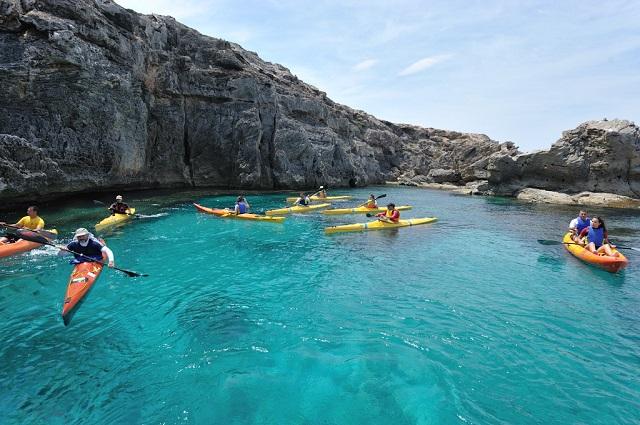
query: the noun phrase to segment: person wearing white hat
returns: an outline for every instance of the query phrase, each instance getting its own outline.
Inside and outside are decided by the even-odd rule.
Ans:
[[[67,245],[67,249],[76,253],[82,254],[84,256],[74,255],[75,259],[71,261],[74,264],[95,261],[102,261],[107,263],[109,267],[114,267],[115,261],[113,252],[103,243],[97,239],[85,228],[79,228],[75,231],[73,241]],[[62,250],[60,254],[64,253]]]
[[[116,198],[116,202],[112,203],[109,209],[112,213],[112,215],[119,214],[127,214],[127,209],[128,211],[129,207],[125,202],[124,204],[122,195],[117,195]]]

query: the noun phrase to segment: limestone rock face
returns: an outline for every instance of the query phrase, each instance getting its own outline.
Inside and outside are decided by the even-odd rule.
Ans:
[[[466,178],[470,175],[487,172],[476,163],[484,156],[503,148],[485,136],[390,124],[332,101],[323,92],[301,81],[281,65],[269,63],[234,43],[202,35],[166,16],[136,14],[109,0],[0,0],[0,133],[2,138],[0,198],[7,200],[89,189],[134,188],[189,185],[262,189],[362,185],[400,178],[409,170],[408,177],[421,176],[428,181]],[[40,161],[19,162],[20,152],[36,152]]]
[[[548,150],[514,156],[502,155],[494,155],[488,163],[489,180],[495,193],[511,195],[523,188],[536,188],[572,194],[586,191],[611,193],[640,199],[640,129],[634,123],[624,120],[588,121],[575,129],[564,132],[562,137]]]

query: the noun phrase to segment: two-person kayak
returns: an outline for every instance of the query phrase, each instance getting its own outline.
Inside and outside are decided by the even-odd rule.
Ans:
[[[239,214],[236,215],[233,211],[226,209],[218,209],[205,207],[196,203],[194,203],[195,208],[199,211],[210,214],[218,216],[218,217],[235,219],[246,220],[263,221],[280,223],[284,221],[286,217],[274,217],[268,216],[249,213]]]
[[[621,253],[615,249],[612,250],[620,255],[616,257],[603,254],[595,254],[582,246],[574,242],[571,237],[571,232],[567,232],[564,236],[562,241],[566,249],[575,257],[589,264],[594,265],[607,271],[613,273],[615,273],[624,268],[628,265],[628,259]]]
[[[0,258],[7,257],[30,251],[36,248],[43,246],[43,244],[38,243],[30,241],[27,241],[23,239],[19,239],[18,241],[12,243],[8,243],[0,244]],[[56,234],[58,233],[56,229],[46,231]],[[39,233],[36,231],[32,231],[30,232]],[[28,231],[28,229],[24,229],[24,231]]]
[[[401,219],[396,223],[391,223],[384,221],[377,220],[365,223],[358,223],[345,225],[326,227],[325,232],[329,234],[333,233],[366,231],[373,230],[384,230],[396,228],[428,224],[437,221],[437,218],[433,217],[426,217],[428,218]]]
[[[264,213],[269,216],[276,215],[283,215],[293,213],[305,213],[325,209],[332,205],[329,203],[323,203],[319,204],[314,204],[306,206],[298,205],[279,209],[269,210]]]
[[[377,213],[384,212],[388,209],[384,207],[369,208],[364,206],[349,208],[331,209],[323,210],[321,214],[332,215],[355,214]],[[408,210],[412,209],[412,206],[398,206],[394,208],[397,210]]]
[[[101,232],[106,230],[114,226],[120,225],[132,219],[135,215],[136,208],[128,208],[126,214],[117,213],[110,216],[102,220],[95,225],[95,231]]]

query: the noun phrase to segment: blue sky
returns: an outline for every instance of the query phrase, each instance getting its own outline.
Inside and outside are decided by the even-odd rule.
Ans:
[[[498,141],[512,140],[524,151],[547,148],[566,131],[589,119],[614,118],[637,120],[640,116],[640,1],[513,1],[319,0],[312,1],[276,0],[115,0],[121,5],[143,13],[167,14],[205,34],[239,43],[245,48],[256,52],[265,60],[282,64],[303,80],[326,92],[334,100],[389,121],[467,132],[483,133]]]

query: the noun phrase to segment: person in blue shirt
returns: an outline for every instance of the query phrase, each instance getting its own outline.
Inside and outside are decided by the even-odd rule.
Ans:
[[[580,241],[578,236],[582,231],[584,229],[590,226],[591,222],[587,215],[587,210],[580,210],[578,217],[572,220],[569,225],[569,230],[572,234],[571,236],[575,243]]]
[[[243,195],[239,195],[237,199],[234,209],[234,213],[237,214],[235,215],[248,213],[250,207],[246,199]]]
[[[604,220],[600,217],[595,217],[591,220],[591,224],[580,232],[579,236],[586,249],[595,254],[605,253],[607,256],[618,257],[620,253],[612,251],[615,245],[611,245],[608,240],[608,236]]]
[[[103,243],[97,239],[85,228],[80,228],[75,231],[73,241],[66,246],[67,249],[76,253],[81,254],[84,256],[73,254],[75,259],[71,260],[71,264],[78,264],[86,262],[105,262],[110,267],[114,267],[115,263],[113,252]],[[66,253],[62,250],[59,254],[63,255]]]
[[[310,197],[303,192],[300,192],[299,196],[294,203],[294,205],[301,206],[308,206],[311,202]]]

